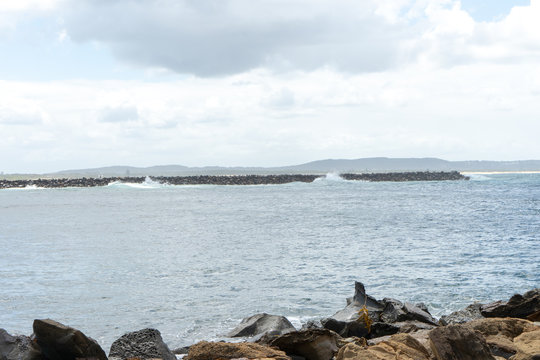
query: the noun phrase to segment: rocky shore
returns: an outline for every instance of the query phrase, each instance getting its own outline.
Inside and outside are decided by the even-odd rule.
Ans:
[[[246,359],[306,360],[474,360],[540,360],[540,288],[512,296],[509,300],[483,304],[476,303],[438,320],[433,317],[423,303],[414,304],[389,298],[378,300],[367,294],[362,283],[356,282],[354,297],[347,299],[347,306],[328,318],[306,323],[301,329],[297,329],[283,316],[264,314],[256,314],[245,319],[227,334],[227,338],[237,338],[241,341],[202,342],[181,349],[171,350],[164,342],[159,331],[155,329],[144,329],[125,334],[112,343],[108,356],[97,342],[80,331],[49,319],[36,319],[33,324],[34,333],[30,336],[8,334],[5,330],[0,329],[0,360],[120,360],[153,359],[174,360],[178,358],[189,360]]]
[[[249,185],[282,184],[296,182],[304,182],[309,183],[326,175],[290,174],[288,175],[229,175],[214,176],[210,175],[190,176],[164,176],[142,177],[116,177],[78,178],[55,178],[12,180],[0,180],[0,189],[13,188],[37,187],[42,188],[87,187],[104,186],[116,182],[141,184],[149,180],[163,184],[174,185]],[[339,174],[344,180],[376,181],[432,181],[455,180],[468,180],[469,178],[456,171],[450,172],[403,172],[385,173]]]

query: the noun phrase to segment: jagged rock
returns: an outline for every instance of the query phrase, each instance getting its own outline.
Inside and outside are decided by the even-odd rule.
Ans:
[[[321,324],[328,329],[337,332],[340,336],[347,337],[355,336],[360,337],[365,337],[369,332],[364,322],[362,321],[358,321],[360,317],[359,314],[360,309],[365,305],[368,310],[369,316],[374,322],[380,321],[379,320],[380,315],[384,308],[384,305],[371,296],[366,294],[364,286],[361,282],[355,282],[355,292],[353,297],[347,299],[347,306],[343,309],[339,311],[329,318],[321,320]]]
[[[540,329],[528,332],[525,332],[514,339],[514,343],[517,349],[517,353],[510,359],[515,360],[536,360],[540,359]]]
[[[177,348],[172,350],[172,352],[176,355],[184,355],[188,354],[190,346],[182,346],[184,347]]]
[[[470,305],[465,308],[452,313],[448,315],[442,316],[439,321],[440,324],[444,326],[446,325],[455,324],[465,323],[476,319],[480,319],[484,317],[481,313],[481,307],[484,305],[480,303],[475,303]]]
[[[522,295],[518,294],[513,295],[507,302],[503,301],[498,301],[481,306],[481,314],[485,317],[503,317],[526,318],[531,315],[540,310],[540,288],[538,288],[533,290],[529,291]]]
[[[460,325],[448,325],[448,326],[436,328],[430,331],[429,336],[431,349],[437,360],[494,360],[489,348],[485,340],[481,335],[470,328]]]
[[[34,320],[33,327],[36,341],[40,348],[44,356],[50,360],[73,360],[77,358],[94,358],[100,360],[107,360],[106,354],[96,341],[86,336],[80,331],[57,322],[50,319],[38,320]]]
[[[250,343],[239,343],[211,342],[202,341],[189,347],[188,355],[183,359],[188,360],[209,360],[226,359],[245,358],[252,359],[271,358],[277,360],[290,360],[290,358],[282,351],[258,344]]]
[[[163,341],[163,340],[159,331],[155,329],[150,329],[146,328],[138,331],[127,333],[122,336],[113,342],[110,349],[109,356],[110,359],[121,359],[123,360],[132,358],[149,359],[159,358],[165,360],[177,360],[174,354]]]
[[[353,297],[347,301],[347,306],[343,309],[334,314],[331,318],[344,322],[355,321],[359,318],[358,311],[365,305],[369,312],[370,317],[378,321],[380,313],[384,310],[384,305],[371,296],[366,294],[364,286],[361,282],[355,282],[355,292]]]
[[[339,335],[334,332],[327,329],[308,329],[310,330],[297,331],[274,337],[268,337],[263,340],[267,345],[278,348],[286,353],[290,356],[299,356],[303,357],[307,360],[330,360],[338,349],[338,345]]]
[[[430,355],[427,349],[417,340],[407,334],[397,334],[372,346],[366,348],[353,343],[347,345],[341,348],[336,356],[336,360],[418,360],[430,360]]]
[[[534,313],[527,316],[527,320],[531,321],[536,322],[540,321],[540,310]]]
[[[29,337],[21,335],[16,336],[10,335],[5,329],[0,329],[0,360],[37,360],[41,359],[41,351],[32,341]]]
[[[404,303],[394,299],[386,298],[381,302],[384,304],[384,308],[380,316],[380,320],[387,323],[403,322],[404,321],[412,320],[434,325],[439,325],[427,310],[427,308],[422,303],[422,308],[408,302]]]
[[[263,313],[261,314],[257,314],[243,319],[240,324],[227,334],[228,337],[249,337],[269,333],[276,335],[282,334],[296,330],[287,318],[280,316]]]
[[[513,341],[517,337],[523,333],[538,330],[539,328],[529,321],[515,318],[485,318],[472,321],[463,325],[481,334],[485,337],[487,343],[490,348],[493,355],[499,356],[507,358],[517,353],[518,350]]]
[[[366,326],[364,322],[358,321],[357,320],[351,321],[340,321],[332,318],[321,319],[321,323],[324,328],[335,332],[342,337],[366,337],[370,332]]]
[[[312,329],[321,328],[323,327],[320,320],[310,320],[303,324],[300,330],[305,330]]]

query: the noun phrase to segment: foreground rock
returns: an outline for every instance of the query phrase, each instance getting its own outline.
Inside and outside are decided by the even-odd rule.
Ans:
[[[202,341],[191,346],[187,355],[186,360],[206,360],[229,359],[237,359],[241,358],[254,359],[259,359],[270,358],[278,360],[290,360],[290,358],[282,351],[258,344],[252,343],[238,343],[210,342]]]
[[[338,350],[338,341],[340,337],[335,332],[325,329],[309,329],[307,330],[297,331],[278,336],[273,336],[269,335],[262,338],[260,342],[279,349],[283,351],[290,356],[300,356],[308,360],[330,360]]]
[[[4,329],[0,329],[0,360],[37,360],[41,359],[41,350],[33,343],[29,337],[25,336],[14,336],[7,333]]]
[[[321,320],[321,324],[326,328],[336,332],[343,337],[360,337],[371,338],[395,334],[399,332],[410,332],[423,329],[432,329],[439,325],[436,320],[429,314],[425,305],[421,304],[403,303],[394,299],[386,298],[380,301],[371,296],[367,295],[363,284],[359,282],[355,282],[355,292],[353,297],[347,300],[347,306],[329,318]],[[366,323],[366,319],[361,317],[360,312],[364,309],[364,305],[368,312],[368,323]]]
[[[127,333],[112,343],[108,357],[112,360],[121,359],[123,360],[135,358],[141,359],[150,359],[177,360],[174,354],[163,341],[163,340],[159,331],[155,329],[143,329],[138,331]]]
[[[367,347],[360,346],[356,344],[348,344],[340,349],[335,360],[430,360],[430,353],[418,340],[407,334],[397,334],[373,346]]]
[[[108,360],[105,353],[95,340],[87,337],[80,331],[49,319],[39,320],[34,320],[33,328],[36,341],[40,348],[43,355],[49,360],[74,360],[78,358],[88,358],[100,360]]]
[[[481,308],[481,314],[485,317],[504,317],[525,318],[539,311],[540,311],[540,288],[539,288],[529,291],[522,295],[518,294],[513,295],[508,301],[499,301],[484,305]]]
[[[431,331],[429,334],[431,349],[438,360],[495,360],[484,338],[478,333],[467,327],[458,325],[449,325],[444,327],[440,327]]]
[[[493,355],[508,358],[514,355],[521,357],[523,352],[519,350],[516,339],[523,334],[538,331],[540,328],[529,321],[515,318],[488,318],[484,319],[480,319],[461,325],[465,327],[469,328],[483,336]],[[540,342],[535,350],[540,357]],[[530,338],[525,337],[526,341],[530,344]],[[540,337],[536,339],[540,341]]]
[[[452,313],[448,315],[442,316],[439,321],[442,326],[453,324],[459,324],[468,322],[473,320],[485,318],[481,313],[481,307],[484,305],[479,303],[475,303],[470,305],[465,308]]]
[[[264,313],[258,314],[243,319],[241,323],[237,327],[227,334],[228,337],[251,337],[268,333],[275,335],[281,335],[296,330],[289,320],[283,316],[271,315]]]

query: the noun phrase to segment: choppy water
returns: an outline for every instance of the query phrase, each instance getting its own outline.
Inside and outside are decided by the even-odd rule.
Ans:
[[[540,286],[540,174],[500,175],[475,175],[471,181],[379,183],[341,181],[335,176],[309,184],[300,183],[262,186],[162,186],[150,183],[139,185],[114,184],[105,188],[0,190],[0,326],[12,333],[30,334],[33,319],[49,317],[75,327],[98,340],[107,352],[111,342],[126,332],[148,327],[158,328],[171,348],[200,340],[218,338],[237,324],[241,318],[260,312],[286,315],[297,325],[306,320],[330,315],[345,306],[345,298],[352,295],[354,280],[364,281],[368,292],[378,298],[386,297],[425,302],[436,317],[474,302],[501,299]]]

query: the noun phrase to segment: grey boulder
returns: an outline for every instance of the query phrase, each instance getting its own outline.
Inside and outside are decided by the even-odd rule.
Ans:
[[[112,343],[109,354],[110,360],[115,360],[119,359],[124,360],[132,358],[147,359],[153,359],[157,358],[165,360],[176,360],[176,357],[164,342],[159,331],[155,329],[146,328],[138,331],[127,333]]]
[[[40,348],[43,355],[49,360],[74,360],[78,358],[90,358],[100,360],[107,360],[106,354],[96,341],[86,336],[80,331],[50,319],[35,319],[33,325],[35,339]]]
[[[502,317],[525,318],[530,315],[540,311],[540,288],[531,290],[522,295],[518,294],[513,295],[508,301],[499,301],[484,305],[481,308],[481,314],[485,317]]]
[[[268,333],[275,335],[281,335],[296,330],[286,317],[275,315],[270,315],[265,313],[261,313],[243,319],[240,324],[227,334],[227,337],[251,337]]]
[[[36,360],[41,359],[41,352],[37,346],[32,341],[29,337],[20,335],[16,336],[10,335],[5,329],[0,329],[0,360]]]

